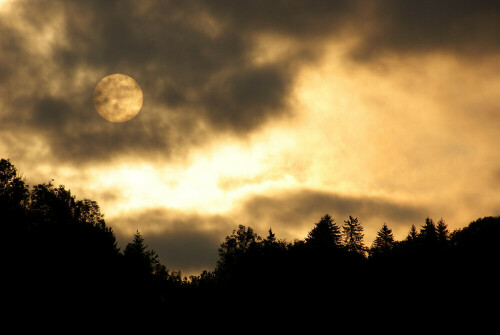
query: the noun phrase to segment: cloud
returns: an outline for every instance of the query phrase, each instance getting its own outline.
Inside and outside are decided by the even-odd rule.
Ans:
[[[348,55],[363,61],[388,53],[407,55],[415,53],[443,51],[458,55],[497,53],[500,9],[497,1],[403,1],[385,0],[374,3],[342,0],[313,3],[301,0],[283,2],[271,1],[197,1],[169,2],[152,0],[140,1],[20,1],[11,4],[10,13],[3,13],[0,25],[0,77],[5,85],[0,90],[2,139],[17,132],[40,134],[48,145],[52,158],[80,164],[107,160],[123,155],[161,155],[164,159],[186,155],[191,147],[196,147],[216,139],[218,134],[228,133],[233,136],[244,137],[272,121],[293,115],[290,100],[297,74],[304,64],[314,64],[322,55],[323,49],[331,43],[345,39],[358,41]],[[137,79],[144,92],[144,103],[141,113],[127,125],[108,125],[99,118],[92,105],[92,91],[101,78],[112,73],[122,73]],[[255,52],[267,53],[284,40],[292,46],[263,62]],[[277,42],[258,45],[262,38],[271,36]]]
[[[313,2],[305,0],[277,1],[270,2],[265,0],[229,2],[222,0],[209,1],[206,5],[214,16],[231,26],[245,32],[260,32],[281,34],[300,39],[302,43],[307,43],[309,39],[321,38],[339,33],[349,24],[352,18],[359,15],[360,1],[340,0]]]
[[[215,128],[229,128],[235,131],[244,131],[249,128],[255,128],[259,125],[266,122],[270,116],[277,116],[280,114],[285,114],[287,104],[286,99],[291,85],[290,80],[290,76],[287,71],[279,66],[274,65],[272,66],[254,67],[245,70],[241,70],[227,78],[216,83],[211,91],[202,97],[202,104],[208,112],[208,118]]]
[[[327,213],[337,219],[337,223],[342,225],[344,220],[351,215],[359,218],[361,222],[368,224],[368,229],[377,230],[385,222],[390,225],[406,230],[410,228],[412,224],[417,224],[429,214],[423,206],[407,204],[381,198],[365,196],[347,196],[325,191],[306,189],[289,191],[280,191],[275,194],[257,195],[249,198],[242,204],[241,211],[261,228],[267,229],[271,227],[277,232],[284,230],[298,231],[312,228],[314,223],[318,221],[320,217]],[[266,224],[269,227],[261,227]]]
[[[459,57],[480,57],[498,53],[500,49],[500,41],[497,37],[500,30],[500,2],[493,0],[482,1],[450,0],[441,1],[423,0],[414,1],[382,0],[375,3],[371,8],[369,16],[369,23],[364,30],[357,49],[352,53],[357,59],[368,59],[389,54],[408,56],[425,53],[447,53]]]
[[[150,208],[106,221],[113,228],[122,249],[132,240],[132,236],[138,229],[144,237],[146,244],[159,255],[160,260],[171,270],[181,270],[185,275],[198,274],[203,270],[209,270],[215,267],[218,256],[218,249],[225,236],[229,235],[236,227],[234,222],[226,216],[182,212],[177,210],[165,208]]]
[[[270,120],[286,115],[287,100],[294,74],[285,58],[284,63],[255,64],[251,58],[252,45],[249,38],[235,29],[216,29],[225,22],[210,23],[210,16],[200,3],[194,1],[174,4],[158,1],[116,1],[30,2],[18,1],[16,9],[16,19],[1,25],[2,37],[0,45],[3,51],[0,75],[10,81],[0,92],[0,100],[5,107],[0,114],[2,134],[14,129],[43,135],[54,158],[74,162],[79,164],[107,159],[124,154],[161,153],[166,158],[215,137],[215,132],[229,132],[236,136],[245,136]],[[95,86],[102,77],[115,73],[127,74],[138,81],[144,91],[144,103],[141,113],[127,125],[109,125],[97,116],[91,98]],[[204,141],[199,140],[200,135],[204,135]]]

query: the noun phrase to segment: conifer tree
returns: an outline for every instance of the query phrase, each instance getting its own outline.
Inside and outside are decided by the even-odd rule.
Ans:
[[[446,244],[449,240],[450,237],[448,227],[445,221],[441,218],[438,222],[436,228],[437,234],[437,238],[440,244]]]
[[[413,224],[407,236],[406,240],[409,241],[413,241],[417,239],[418,235],[418,233],[416,229],[416,226]]]
[[[328,214],[325,214],[321,219],[309,233],[306,239],[306,244],[317,247],[324,248],[337,248],[341,246],[341,240],[342,236],[339,228],[332,217]]]
[[[139,276],[149,277],[154,274],[155,270],[160,262],[158,256],[154,250],[148,250],[148,246],[144,244],[144,239],[140,232],[137,230],[132,242],[128,243],[124,251],[124,256],[127,263]]]
[[[376,237],[372,245],[370,252],[372,255],[379,254],[388,254],[394,245],[395,241],[394,236],[392,230],[388,227],[386,223],[384,223],[382,228],[378,232]]]
[[[358,219],[351,216],[350,215],[348,220],[344,221],[345,223],[342,228],[343,228],[344,244],[348,251],[358,253],[363,255],[366,250],[363,240],[364,236],[363,232],[363,228],[358,221]]]
[[[421,227],[420,234],[425,244],[429,245],[429,246],[434,244],[437,240],[437,233],[436,226],[434,222],[431,218],[427,217],[425,220],[425,224]]]

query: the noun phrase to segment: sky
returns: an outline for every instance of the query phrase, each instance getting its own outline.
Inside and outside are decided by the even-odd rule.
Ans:
[[[48,182],[67,187],[77,199],[95,199],[123,249],[138,229],[168,268],[190,275],[215,266],[219,244],[241,223],[265,237],[270,227],[280,240],[304,239],[322,215],[329,213],[340,226],[352,214],[364,226],[365,244],[369,246],[385,222],[399,240],[405,238],[412,225],[423,226],[426,217],[445,220],[451,230],[462,228],[479,217],[500,215],[500,98],[500,3],[496,1],[434,0],[228,1],[219,0],[201,1],[0,0],[0,157],[10,159],[29,185]],[[143,92],[142,110],[127,122],[111,122],[98,115],[91,98],[100,79],[112,74],[124,74],[136,80]]]

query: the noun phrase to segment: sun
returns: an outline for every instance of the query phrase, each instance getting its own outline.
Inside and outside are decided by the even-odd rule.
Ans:
[[[111,122],[125,122],[131,120],[138,114],[142,107],[143,101],[143,94],[140,85],[132,78],[123,74],[113,74],[103,78],[97,85],[94,91],[93,98],[93,102],[96,110],[103,118]]]

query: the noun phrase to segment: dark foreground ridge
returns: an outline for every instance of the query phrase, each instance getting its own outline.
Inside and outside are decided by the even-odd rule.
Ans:
[[[198,276],[183,279],[180,272],[171,271],[161,264],[156,253],[148,248],[139,231],[123,250],[119,249],[112,229],[107,226],[96,202],[89,200],[77,200],[62,186],[56,187],[51,183],[28,187],[8,159],[0,161],[0,213],[4,262],[3,269],[11,304],[25,311],[58,305],[62,309],[89,306],[95,309],[157,311],[177,309],[209,309],[215,306],[224,306],[232,310],[256,301],[264,307],[293,306],[312,307],[319,302],[345,309],[363,306],[373,308],[398,307],[421,302],[436,304],[453,304],[478,296],[487,296],[498,291],[500,217],[485,217],[472,222],[466,227],[450,232],[445,221],[427,218],[421,227],[412,226],[405,240],[396,241],[390,228],[384,224],[369,248],[363,243],[363,226],[352,215],[340,225],[327,213],[313,226],[306,239],[289,242],[277,239],[272,230],[264,238],[257,235],[251,227],[240,226],[227,236],[219,249],[219,258],[214,271],[204,271]]]

